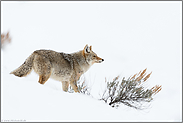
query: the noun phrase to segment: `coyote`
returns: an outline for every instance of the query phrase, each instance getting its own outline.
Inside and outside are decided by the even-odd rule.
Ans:
[[[78,89],[77,84],[77,80],[79,80],[80,76],[86,72],[94,63],[100,63],[104,61],[105,60],[97,56],[97,54],[92,51],[92,46],[88,47],[88,45],[86,45],[83,50],[69,54],[61,52],[57,52],[50,50],[37,50],[32,53],[20,67],[10,73],[10,74],[14,74],[14,75],[19,77],[23,77],[29,74],[33,68],[35,72],[39,75],[39,80],[37,81],[41,84],[44,84],[50,77],[54,79],[62,82],[62,89],[67,92],[69,84],[71,85],[75,92],[79,92]]]

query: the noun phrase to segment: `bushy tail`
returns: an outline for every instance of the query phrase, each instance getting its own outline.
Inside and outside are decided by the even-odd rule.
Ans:
[[[10,74],[14,74],[15,76],[22,77],[27,75],[31,72],[33,64],[34,56],[34,54],[33,54],[29,56],[26,60],[21,66],[10,73]]]

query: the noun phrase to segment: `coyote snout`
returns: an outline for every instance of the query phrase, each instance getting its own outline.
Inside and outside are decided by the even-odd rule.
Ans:
[[[97,54],[92,51],[92,46],[88,47],[88,45],[86,45],[83,50],[73,53],[69,54],[61,52],[57,52],[50,50],[37,50],[32,53],[20,67],[10,73],[15,75],[19,77],[22,77],[27,75],[31,72],[32,68],[39,76],[39,81],[37,81],[41,84],[44,84],[50,77],[54,79],[62,82],[62,87],[64,91],[68,91],[68,87],[70,83],[75,92],[78,92],[77,81],[80,77],[83,74],[95,63],[100,63],[104,61],[105,60],[97,56]]]
[[[95,62],[100,63],[104,61],[105,60],[99,57],[100,59]]]

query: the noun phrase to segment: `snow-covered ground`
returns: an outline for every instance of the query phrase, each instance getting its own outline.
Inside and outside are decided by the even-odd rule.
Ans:
[[[81,2],[77,1],[63,2],[7,2],[3,1],[1,4],[1,33],[9,31],[13,41],[1,51],[1,121],[112,121],[176,121],[182,121],[182,37],[182,7],[181,2],[103,2]],[[38,84],[38,75],[33,72],[28,76],[23,78],[16,77],[8,73],[20,66],[24,61],[34,50],[41,49],[51,49],[60,52],[70,53],[83,49],[86,44],[92,45],[95,52],[106,61],[102,63],[93,65],[85,75],[88,85],[92,87],[91,93],[94,97],[76,93],[66,93],[61,90],[61,83],[57,81],[50,79],[43,85]],[[124,77],[128,77],[136,73],[146,68],[148,73],[153,72],[148,82],[147,86],[150,88],[156,84],[161,85],[163,89],[156,95],[149,109],[141,111],[122,105],[116,110],[103,102],[98,100],[100,91],[104,88],[105,77],[109,80],[113,79],[115,76],[120,75]]]

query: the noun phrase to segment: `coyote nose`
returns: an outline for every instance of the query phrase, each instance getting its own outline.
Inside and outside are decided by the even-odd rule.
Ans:
[[[104,61],[104,59],[101,60]]]

